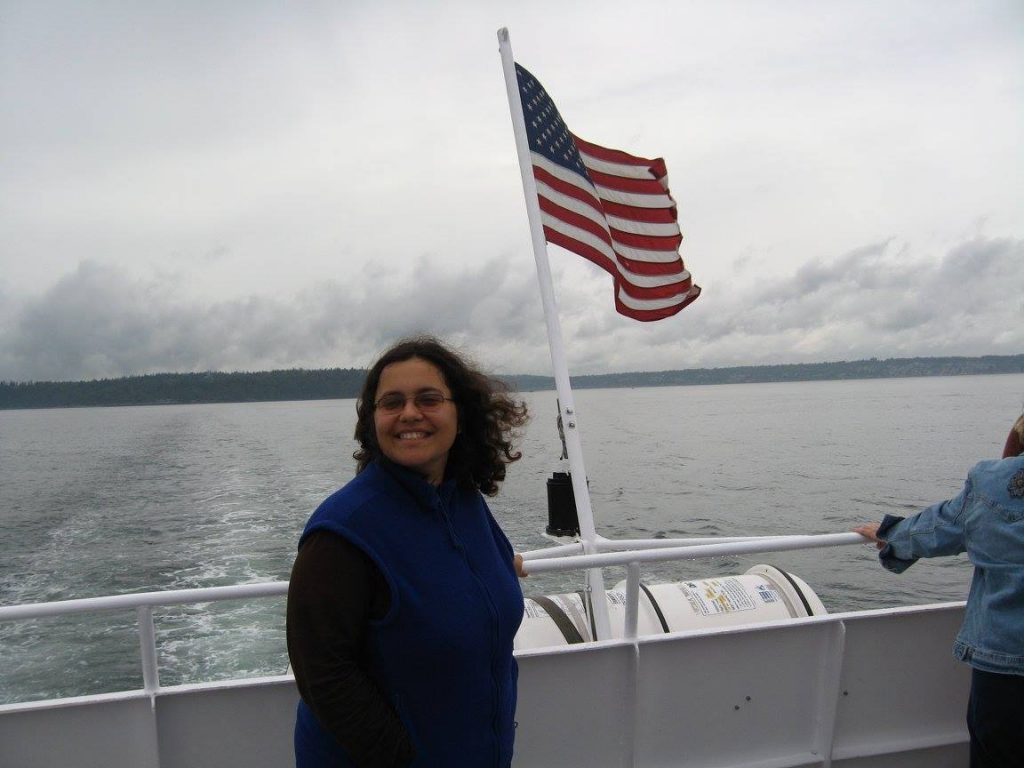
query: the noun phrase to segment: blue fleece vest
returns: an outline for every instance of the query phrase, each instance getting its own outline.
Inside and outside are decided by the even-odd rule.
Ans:
[[[390,608],[380,621],[371,622],[368,633],[369,670],[411,733],[417,756],[414,767],[509,766],[512,758],[517,671],[511,648],[523,614],[523,597],[513,566],[513,550],[478,491],[458,488],[452,480],[436,488],[402,467],[374,463],[322,503],[308,522],[299,545],[311,532],[324,529],[339,534],[366,552],[381,570],[390,588]],[[331,765],[351,765],[342,748],[321,728],[309,709],[300,703],[297,739],[309,739],[315,752],[330,744],[335,755]]]

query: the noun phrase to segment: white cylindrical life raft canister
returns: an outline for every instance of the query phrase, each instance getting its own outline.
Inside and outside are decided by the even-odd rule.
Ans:
[[[688,630],[756,623],[825,614],[827,610],[812,589],[798,577],[769,565],[755,565],[742,575],[718,577],[665,584],[640,585],[637,634],[641,636]],[[587,642],[593,639],[594,631],[589,608],[583,592],[526,597],[523,622],[515,638],[514,649],[519,650]],[[622,581],[606,593],[611,631],[614,638],[624,638],[626,603],[626,582]]]

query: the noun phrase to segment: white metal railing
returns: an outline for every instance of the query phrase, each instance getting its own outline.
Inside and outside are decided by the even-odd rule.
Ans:
[[[540,550],[524,553],[524,568],[528,574],[535,574],[615,566],[627,566],[624,639],[636,640],[637,632],[640,574],[640,563],[732,556],[732,555],[820,548],[864,543],[866,539],[859,534],[850,532],[837,534],[733,538],[725,542],[718,540],[707,544],[708,539],[690,540],[672,540],[660,539],[624,541],[615,541],[599,537],[596,547],[607,551],[596,554],[573,554],[581,544],[563,545],[557,548],[561,556],[550,556],[551,549]],[[629,542],[639,549],[621,551],[621,546]],[[691,544],[691,540],[702,543]]]
[[[733,538],[727,541],[702,539],[694,540],[671,540],[667,539],[639,540],[628,542],[637,548],[623,551],[621,547],[627,542],[602,539],[597,542],[598,553],[587,555],[570,553],[580,551],[577,544],[559,547],[565,554],[553,558],[546,549],[523,553],[524,560],[529,563],[528,573],[544,573],[589,568],[627,565],[634,562],[648,562],[725,557],[735,555],[829,547],[862,543],[866,541],[860,534],[850,532],[835,534]]]
[[[135,609],[138,623],[143,683],[143,689],[148,693],[155,693],[160,687],[153,608],[159,606],[190,604],[279,596],[287,594],[288,582],[266,582],[260,583],[194,589],[159,591],[0,607],[0,622],[44,618],[80,613],[90,613],[113,610]]]
[[[755,541],[765,541],[783,538],[778,536],[707,537],[661,539],[609,539],[598,535],[593,546],[596,553],[630,550],[664,549],[702,545],[711,543],[720,544]],[[558,558],[568,555],[585,555],[585,544],[578,540],[572,543],[563,544],[522,553],[526,560],[542,560]]]
[[[563,545],[524,553],[527,573],[534,574],[626,565],[627,577],[624,637],[633,640],[637,635],[640,571],[640,563],[673,561],[756,553],[818,548],[863,543],[866,539],[855,533],[838,534],[733,538],[726,541],[701,539],[673,540],[659,539],[624,542],[597,538],[598,554],[583,555],[581,543]],[[288,583],[280,581],[217,587],[149,592],[0,607],[0,622],[36,619],[82,613],[136,609],[144,690],[148,693],[156,693],[160,687],[153,607],[281,596],[287,593]],[[628,543],[637,549],[620,551]]]

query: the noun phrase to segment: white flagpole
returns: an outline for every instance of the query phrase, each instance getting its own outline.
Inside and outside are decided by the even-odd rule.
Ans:
[[[544,312],[551,356],[566,444],[584,552],[588,554],[597,553],[597,535],[590,499],[579,431],[579,416],[573,400],[553,284],[542,225],[535,180],[533,174],[524,116],[508,30],[502,27],[497,33],[513,126]],[[603,577],[600,568],[587,571],[587,584],[590,594],[597,639],[608,639],[611,635]]]

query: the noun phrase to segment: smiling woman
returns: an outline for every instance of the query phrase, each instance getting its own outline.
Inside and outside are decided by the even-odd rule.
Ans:
[[[506,465],[519,459],[521,455],[513,450],[512,439],[516,437],[515,430],[527,423],[526,405],[511,398],[504,383],[477,370],[455,352],[429,336],[401,340],[384,353],[369,371],[357,403],[358,420],[354,434],[361,447],[354,453],[359,473],[381,456],[397,461],[383,446],[392,442],[381,431],[380,408],[381,400],[390,395],[403,395],[402,414],[410,413],[409,397],[432,391],[450,397],[457,419],[456,438],[448,445],[444,473],[465,487],[475,487],[486,495],[494,495],[505,478]]]
[[[374,404],[374,428],[376,439],[382,453],[393,462],[413,470],[424,476],[429,483],[439,485],[443,478],[449,452],[456,439],[458,431],[456,407],[440,370],[431,363],[419,358],[392,363],[383,369],[377,389],[378,398]]]
[[[480,372],[434,338],[403,339],[382,355],[367,375],[357,406],[357,477],[322,503],[305,526],[290,582],[288,602],[288,648],[300,695],[295,732],[296,766],[510,765],[512,756],[517,673],[511,645],[524,611],[517,558],[481,494],[495,495],[507,464],[520,458],[511,445],[515,430],[526,422],[526,407],[507,395],[504,385]]]

